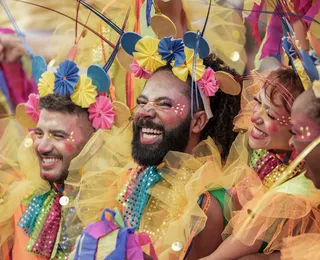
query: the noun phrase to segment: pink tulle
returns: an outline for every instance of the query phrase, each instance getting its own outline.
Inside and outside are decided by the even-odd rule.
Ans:
[[[130,64],[130,68],[133,72],[135,77],[147,79],[149,79],[152,73],[149,71],[148,71],[141,67],[140,66],[136,60],[134,59],[131,65]]]
[[[96,102],[90,106],[88,110],[89,114],[89,118],[92,123],[92,126],[96,129],[109,129],[112,127],[114,120],[115,113],[114,113],[112,104],[108,98],[104,96],[100,96],[96,98]]]
[[[38,122],[40,114],[39,106],[39,102],[40,98],[39,95],[33,93],[29,95],[28,100],[25,104],[26,113],[28,114],[33,121]]]
[[[205,72],[201,79],[197,81],[197,83],[199,87],[207,97],[212,96],[214,96],[217,91],[218,91],[219,87],[219,81],[215,79],[214,71],[210,68],[206,68]]]

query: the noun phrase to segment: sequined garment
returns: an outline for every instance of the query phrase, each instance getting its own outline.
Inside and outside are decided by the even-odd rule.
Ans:
[[[129,222],[131,226],[139,228],[141,217],[148,202],[150,197],[147,191],[151,188],[161,180],[161,178],[155,166],[147,168],[136,177],[134,185],[131,189],[132,189],[129,195],[125,200],[124,215],[124,219]]]
[[[72,249],[72,244],[68,235],[70,236],[67,229],[69,222],[74,221],[76,212],[75,211],[74,207],[64,207],[63,203],[61,203],[62,193],[53,189],[41,195],[34,195],[29,199],[30,201],[26,210],[21,217],[17,225],[21,227],[30,238],[27,247],[27,251],[30,252],[41,255],[47,259],[65,259]],[[73,227],[73,230],[80,232],[81,228],[80,221],[75,221],[78,225],[78,228]],[[76,237],[78,234],[74,234]]]
[[[285,162],[285,158],[287,154],[277,154],[271,151],[267,151],[256,163],[253,167],[254,171],[258,174],[261,180],[264,180],[265,177],[274,170],[277,166],[281,164],[284,165],[289,164],[296,156],[295,152],[292,153],[290,158],[288,158],[287,162]]]

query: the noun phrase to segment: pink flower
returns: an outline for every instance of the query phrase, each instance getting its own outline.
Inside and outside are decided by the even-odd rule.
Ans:
[[[39,106],[39,102],[40,98],[38,94],[34,94],[34,93],[29,95],[28,100],[25,104],[25,106],[26,112],[33,121],[38,122],[40,114]]]
[[[130,68],[133,72],[135,77],[147,79],[149,79],[152,73],[150,71],[143,69],[145,68],[140,67],[140,66],[136,60],[134,59],[131,65],[130,64]]]
[[[89,115],[89,119],[92,123],[92,126],[96,129],[110,129],[112,126],[114,122],[115,113],[114,113],[112,104],[109,99],[105,96],[100,96],[96,98],[96,102],[90,105],[88,109]]]
[[[219,81],[215,79],[214,71],[210,68],[207,68],[201,79],[197,81],[197,83],[201,90],[207,97],[212,96],[214,96],[217,91],[218,91],[219,87]]]

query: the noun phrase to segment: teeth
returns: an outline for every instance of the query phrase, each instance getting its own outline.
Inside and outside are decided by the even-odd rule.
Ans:
[[[143,137],[143,138],[147,139],[151,139],[156,138],[160,135],[145,134],[144,132]]]
[[[255,127],[254,127],[252,131],[255,135],[258,135],[262,137],[267,137],[268,135],[259,130]]]
[[[159,135],[163,132],[162,131],[154,129],[148,128],[142,128],[142,133],[145,133],[150,135],[151,134]]]
[[[42,158],[42,160],[44,163],[45,164],[51,164],[59,161],[59,159],[55,158]]]

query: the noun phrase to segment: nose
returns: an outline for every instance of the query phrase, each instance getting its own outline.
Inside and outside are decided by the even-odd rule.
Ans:
[[[53,146],[52,141],[51,139],[44,136],[44,137],[35,141],[35,145],[38,152],[42,154],[50,152],[53,150]]]
[[[294,139],[293,135],[289,140],[289,145],[292,150],[294,149],[294,144],[293,137]]]
[[[257,106],[253,111],[253,113],[251,117],[252,124],[253,123],[254,123],[258,125],[264,124],[262,123],[264,122],[262,117],[263,113],[263,108],[259,106]]]
[[[141,118],[155,118],[156,116],[156,112],[153,106],[149,103],[147,104],[143,107],[140,109],[139,113]]]

